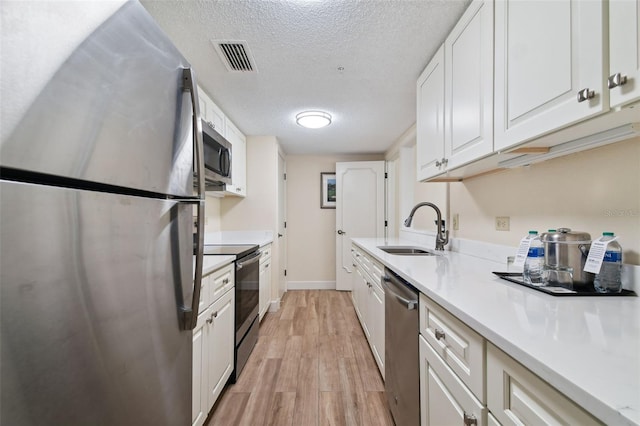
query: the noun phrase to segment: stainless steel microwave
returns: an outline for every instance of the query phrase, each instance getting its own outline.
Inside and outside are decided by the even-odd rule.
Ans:
[[[232,161],[232,144],[228,141],[207,122],[202,120],[203,151],[204,155],[205,179],[205,188],[209,191],[220,191],[225,190],[227,184],[231,184]]]

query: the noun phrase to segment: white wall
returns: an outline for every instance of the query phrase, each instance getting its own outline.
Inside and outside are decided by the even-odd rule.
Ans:
[[[356,161],[383,160],[383,155],[343,156],[294,156],[290,155],[286,157],[287,165],[287,249],[288,253],[287,278],[289,283],[300,283],[305,282],[320,283],[335,282],[336,277],[335,218],[335,209],[320,209],[320,172],[335,172],[335,162]]]
[[[640,137],[630,140],[552,160],[491,175],[483,176],[459,183],[450,183],[451,213],[459,213],[460,229],[451,235],[458,237],[514,246],[518,244],[520,238],[529,230],[545,231],[550,228],[566,227],[590,233],[593,240],[604,231],[615,232],[624,251],[624,263],[640,265]],[[510,231],[495,231],[494,216],[510,216]]]

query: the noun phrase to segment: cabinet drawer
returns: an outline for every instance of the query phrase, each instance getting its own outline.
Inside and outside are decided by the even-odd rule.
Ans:
[[[209,291],[210,295],[210,302],[212,303],[219,299],[221,296],[234,286],[234,264],[232,263],[215,271],[208,277],[210,280],[210,287]]]
[[[478,426],[486,425],[487,409],[473,394],[454,372],[450,369],[423,336],[419,336],[420,360],[420,387],[421,409],[421,425],[457,425],[474,424]]]
[[[271,244],[267,245],[267,246],[260,248],[262,254],[261,255],[261,261],[271,257]]]
[[[562,394],[528,370],[492,344],[487,344],[487,392],[488,396],[487,407],[502,425],[543,424],[600,425],[598,421]]]
[[[420,293],[420,332],[427,341],[446,363],[483,403],[486,401],[484,384],[485,370],[485,346],[484,339],[477,333],[424,295]]]

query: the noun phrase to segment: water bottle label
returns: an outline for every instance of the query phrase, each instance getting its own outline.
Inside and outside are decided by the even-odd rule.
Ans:
[[[531,241],[527,236],[522,239],[518,248],[513,265],[515,267],[523,267],[526,260],[528,254]]]
[[[618,238],[615,237],[606,241],[602,240],[606,237],[602,237],[592,242],[588,256],[583,269],[585,272],[589,272],[599,274],[603,261],[607,252],[607,247],[610,242],[614,241]]]
[[[530,247],[528,251],[528,257],[544,257],[544,248],[542,247]]]
[[[606,251],[603,260],[605,262],[621,262],[622,260],[622,254],[621,252],[613,251]]]

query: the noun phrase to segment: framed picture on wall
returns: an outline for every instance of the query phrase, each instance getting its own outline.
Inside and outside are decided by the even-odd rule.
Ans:
[[[335,173],[327,172],[321,172],[321,203],[320,207],[324,209],[336,209],[336,177]]]

